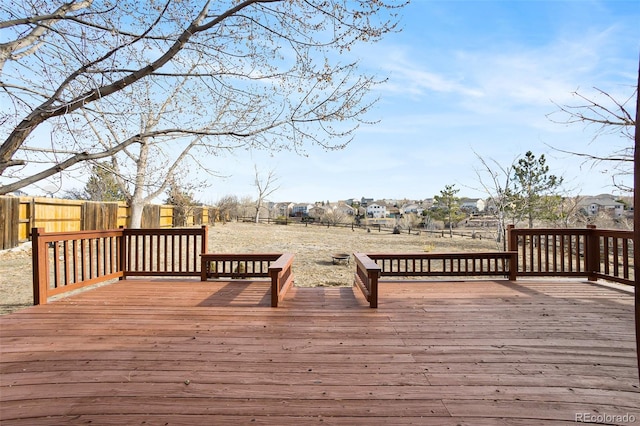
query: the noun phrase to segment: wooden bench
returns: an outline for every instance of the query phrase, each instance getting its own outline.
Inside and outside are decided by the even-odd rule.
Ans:
[[[271,306],[276,308],[293,283],[294,279],[292,271],[292,266],[294,255],[290,253],[252,253],[236,254],[214,253],[201,253],[201,280],[205,281],[209,278],[230,278],[234,279],[257,278],[263,277],[271,279]]]
[[[379,278],[385,276],[393,277],[436,276],[508,276],[509,280],[515,281],[518,268],[517,261],[517,252],[513,251],[503,252],[472,252],[450,253],[414,253],[392,254],[374,254],[354,253],[354,258],[356,262],[356,269],[354,284],[360,288],[372,308],[376,308],[378,300],[378,286]]]

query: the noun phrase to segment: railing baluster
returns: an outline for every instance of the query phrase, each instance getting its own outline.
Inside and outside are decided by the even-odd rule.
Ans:
[[[619,239],[617,238],[612,238],[613,242],[613,263],[614,271],[613,275],[617,277],[619,276],[619,244],[618,246]]]
[[[550,272],[550,268],[549,249],[549,243],[550,237],[547,233],[544,236],[544,264],[545,272]]]
[[[609,246],[610,238],[608,237],[604,237],[603,240],[603,247],[604,269],[604,273],[607,275],[611,274],[610,273],[610,261],[611,255]]]
[[[63,271],[60,270],[60,251],[58,242],[53,242],[53,265],[54,279],[53,288],[58,288],[60,281],[60,275]],[[48,261],[49,263],[48,251],[45,258],[48,265]]]
[[[62,285],[66,285],[71,282],[70,277],[70,273],[71,275],[68,256],[68,241],[64,241],[63,246],[63,252],[64,272]]]
[[[629,279],[629,248],[628,241],[627,237],[622,239],[623,272],[623,278],[628,279]]]
[[[98,243],[98,239],[93,238],[87,241],[89,250],[88,268],[89,272],[89,279],[98,276],[99,263]]]

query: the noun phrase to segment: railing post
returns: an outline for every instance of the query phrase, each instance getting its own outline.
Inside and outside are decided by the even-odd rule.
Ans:
[[[49,286],[48,277],[49,279],[47,248],[47,244],[40,237],[44,232],[44,228],[32,228],[31,236],[32,242],[32,268],[34,305],[47,304],[47,291]]]
[[[368,271],[369,289],[370,294],[369,295],[370,308],[378,308],[378,282],[380,274],[380,270],[376,270],[374,271]]]
[[[600,272],[600,247],[599,238],[595,231],[596,227],[595,225],[587,225],[587,233],[585,242],[586,244],[585,252],[586,260],[586,265],[588,269],[588,281],[597,281],[597,273]]]
[[[509,260],[509,280],[512,281],[516,281],[517,279],[518,265],[518,257],[517,252],[511,251],[510,257]]]
[[[280,296],[280,276],[282,269],[270,268],[271,282],[271,304],[270,302],[271,307],[278,307],[279,300]]]
[[[202,225],[202,229],[203,233],[202,236],[201,249],[201,253],[207,253],[208,247],[208,226],[206,225]]]
[[[513,224],[509,224],[508,226],[507,224],[507,240],[508,244],[507,247],[507,251],[517,251],[517,239],[513,232],[511,231],[516,228]]]
[[[509,280],[514,281],[517,279],[518,270],[519,266],[518,257],[518,245],[517,236],[514,231],[516,225],[510,224],[506,228],[507,250],[508,251],[516,253],[510,258],[509,273]]]

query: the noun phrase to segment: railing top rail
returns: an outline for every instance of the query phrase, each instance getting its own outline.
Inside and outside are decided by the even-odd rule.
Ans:
[[[555,234],[562,235],[587,234],[594,231],[594,229],[586,228],[510,228],[509,231],[514,234],[537,235]]]
[[[379,272],[381,271],[381,267],[370,258],[368,254],[362,253],[354,253],[355,262],[364,269],[371,270],[376,270]]]
[[[274,261],[281,257],[283,253],[201,253],[200,256],[203,256],[210,260],[230,261],[235,260],[260,261]]]
[[[280,271],[286,268],[292,263],[294,258],[294,254],[292,253],[282,253],[269,268],[269,270],[276,271]]]
[[[38,235],[39,239],[46,242],[55,241],[76,240],[85,239],[105,237],[122,236],[122,229],[113,229],[109,230],[94,230],[76,231],[54,232],[39,232]]]
[[[451,258],[455,259],[462,258],[460,259],[479,258],[500,258],[507,257],[518,254],[514,251],[503,251],[501,252],[454,252],[432,253],[424,253],[420,252],[412,253],[368,253],[365,255],[374,260],[379,259],[425,259],[436,258],[441,259],[445,258],[447,259]]]
[[[625,230],[602,229],[593,229],[592,231],[595,235],[602,236],[606,236],[620,238],[633,238],[633,231]]]
[[[590,228],[509,228],[509,231],[517,235],[525,234],[528,235],[534,235],[555,234],[562,235],[585,234],[594,233],[600,235],[628,237],[633,235],[633,231],[629,230],[610,229],[597,228],[594,227]]]
[[[123,228],[124,235],[199,235],[203,234],[203,227],[199,227],[195,228],[147,228],[135,229]]]

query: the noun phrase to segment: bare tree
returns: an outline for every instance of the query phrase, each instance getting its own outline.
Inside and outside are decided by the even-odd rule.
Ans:
[[[349,223],[350,217],[348,213],[338,205],[333,205],[333,207],[330,203],[326,203],[324,212],[321,217],[321,221],[330,225],[336,226],[337,225]]]
[[[256,218],[252,215],[255,213],[255,201],[249,196],[245,196],[240,198],[237,206],[238,210],[238,216],[244,219],[246,218]]]
[[[173,227],[181,227],[188,226],[189,220],[187,219],[194,216],[195,207],[200,204],[194,198],[193,193],[194,187],[188,183],[181,182],[174,177],[169,184],[167,191],[167,198],[165,199],[165,203],[174,207],[173,212]]]
[[[585,162],[595,165],[603,163],[611,164],[613,169],[611,173],[612,183],[615,187],[626,192],[632,192],[633,188],[623,183],[620,179],[633,174],[634,146],[634,132],[636,121],[632,113],[633,103],[637,98],[638,86],[630,86],[631,94],[626,98],[618,99],[607,92],[594,87],[595,96],[588,96],[576,91],[571,94],[578,101],[573,105],[561,105],[554,102],[558,110],[546,116],[553,121],[564,125],[571,124],[580,124],[596,128],[594,139],[606,134],[618,134],[629,141],[629,145],[602,157],[584,152],[569,151],[553,148],[558,151],[583,158]]]
[[[199,137],[201,146],[238,148],[243,147],[303,151],[306,143],[318,144],[328,149],[340,149],[347,145],[375,99],[367,98],[371,88],[380,81],[359,71],[357,61],[343,63],[345,56],[332,54],[346,52],[361,42],[374,42],[395,29],[397,4],[384,1],[331,1],[319,3],[281,0],[208,1],[204,5],[194,0],[151,0],[144,2],[94,1],[34,2],[14,1],[11,7],[0,7],[0,27],[5,41],[0,59],[0,123],[1,127],[0,174],[11,181],[0,186],[0,193],[6,193],[61,172],[83,161],[109,157],[146,139],[167,136],[170,143],[180,136]],[[140,92],[134,89],[144,83],[165,94],[186,77],[185,88],[195,95],[187,102],[200,108],[184,108],[185,100],[174,106],[176,114],[183,113],[181,122],[161,119],[153,129],[132,125],[146,112],[130,101]],[[108,148],[80,136],[97,112],[128,131]],[[49,146],[37,137],[37,128],[51,134]],[[215,127],[208,127],[213,115],[217,118]]]
[[[275,186],[278,180],[278,178],[274,170],[270,170],[265,176],[261,175],[256,165],[254,164],[255,177],[254,181],[254,185],[257,191],[257,197],[255,203],[255,222],[259,223],[261,209],[262,209],[267,198],[277,190],[279,189],[279,186]]]
[[[398,225],[404,229],[407,229],[410,234],[411,230],[419,227],[423,221],[423,217],[414,213],[404,213],[398,222]]]
[[[192,153],[197,152],[214,156],[217,152],[230,148],[210,143],[206,145],[202,143],[203,134],[212,131],[218,117],[211,113],[211,122],[203,122],[197,134],[187,136],[185,131],[169,132],[158,128],[163,123],[172,122],[172,128],[178,128],[181,115],[189,109],[193,110],[198,107],[190,102],[179,102],[194,95],[188,84],[188,76],[176,80],[176,87],[168,87],[166,93],[155,93],[151,85],[152,79],[142,82],[133,89],[130,105],[139,112],[133,117],[129,114],[108,114],[99,109],[91,111],[83,110],[82,114],[90,130],[85,133],[86,138],[91,138],[106,152],[112,151],[128,139],[130,128],[135,125],[139,135],[145,135],[138,138],[136,143],[114,153],[110,159],[110,172],[116,177],[120,190],[125,196],[130,208],[130,228],[140,228],[144,206],[159,196],[178,181],[187,181],[186,172],[192,166],[198,167],[200,163]],[[192,190],[204,185],[190,178],[189,186]],[[210,167],[202,166],[202,170],[214,175]],[[116,115],[118,120],[114,122]]]
[[[576,196],[569,196],[563,197],[562,202],[558,207],[560,211],[555,222],[561,227],[566,228],[572,228],[579,224],[584,224],[588,221],[588,217],[582,205],[584,198],[583,196],[578,195]]]
[[[54,10],[47,14],[40,14],[31,18],[31,22],[41,21],[43,25],[33,25],[25,32],[16,34],[15,38],[0,45],[0,74],[5,64],[8,60],[17,61],[26,56],[34,54],[44,45],[40,39],[59,21],[63,19],[69,19],[71,14],[74,12],[88,8],[93,2],[93,0],[88,0],[84,1],[73,1],[62,4]],[[13,8],[2,10],[2,14],[7,14],[8,19],[0,23],[0,29],[14,27],[25,26],[29,23],[25,17],[21,17],[21,19],[14,15],[15,12]],[[40,7],[44,5],[37,5]]]
[[[226,195],[217,201],[216,205],[218,209],[220,218],[223,222],[227,222],[232,218],[238,215],[238,211],[239,201],[236,195]]]
[[[496,160],[484,158],[477,153],[474,153],[482,165],[482,169],[476,169],[476,174],[483,191],[487,194],[489,203],[487,210],[494,216],[497,221],[498,225],[496,236],[496,243],[502,242],[503,248],[506,251],[506,230],[509,219],[509,214],[513,209],[513,182],[515,159],[507,166],[500,165]]]

